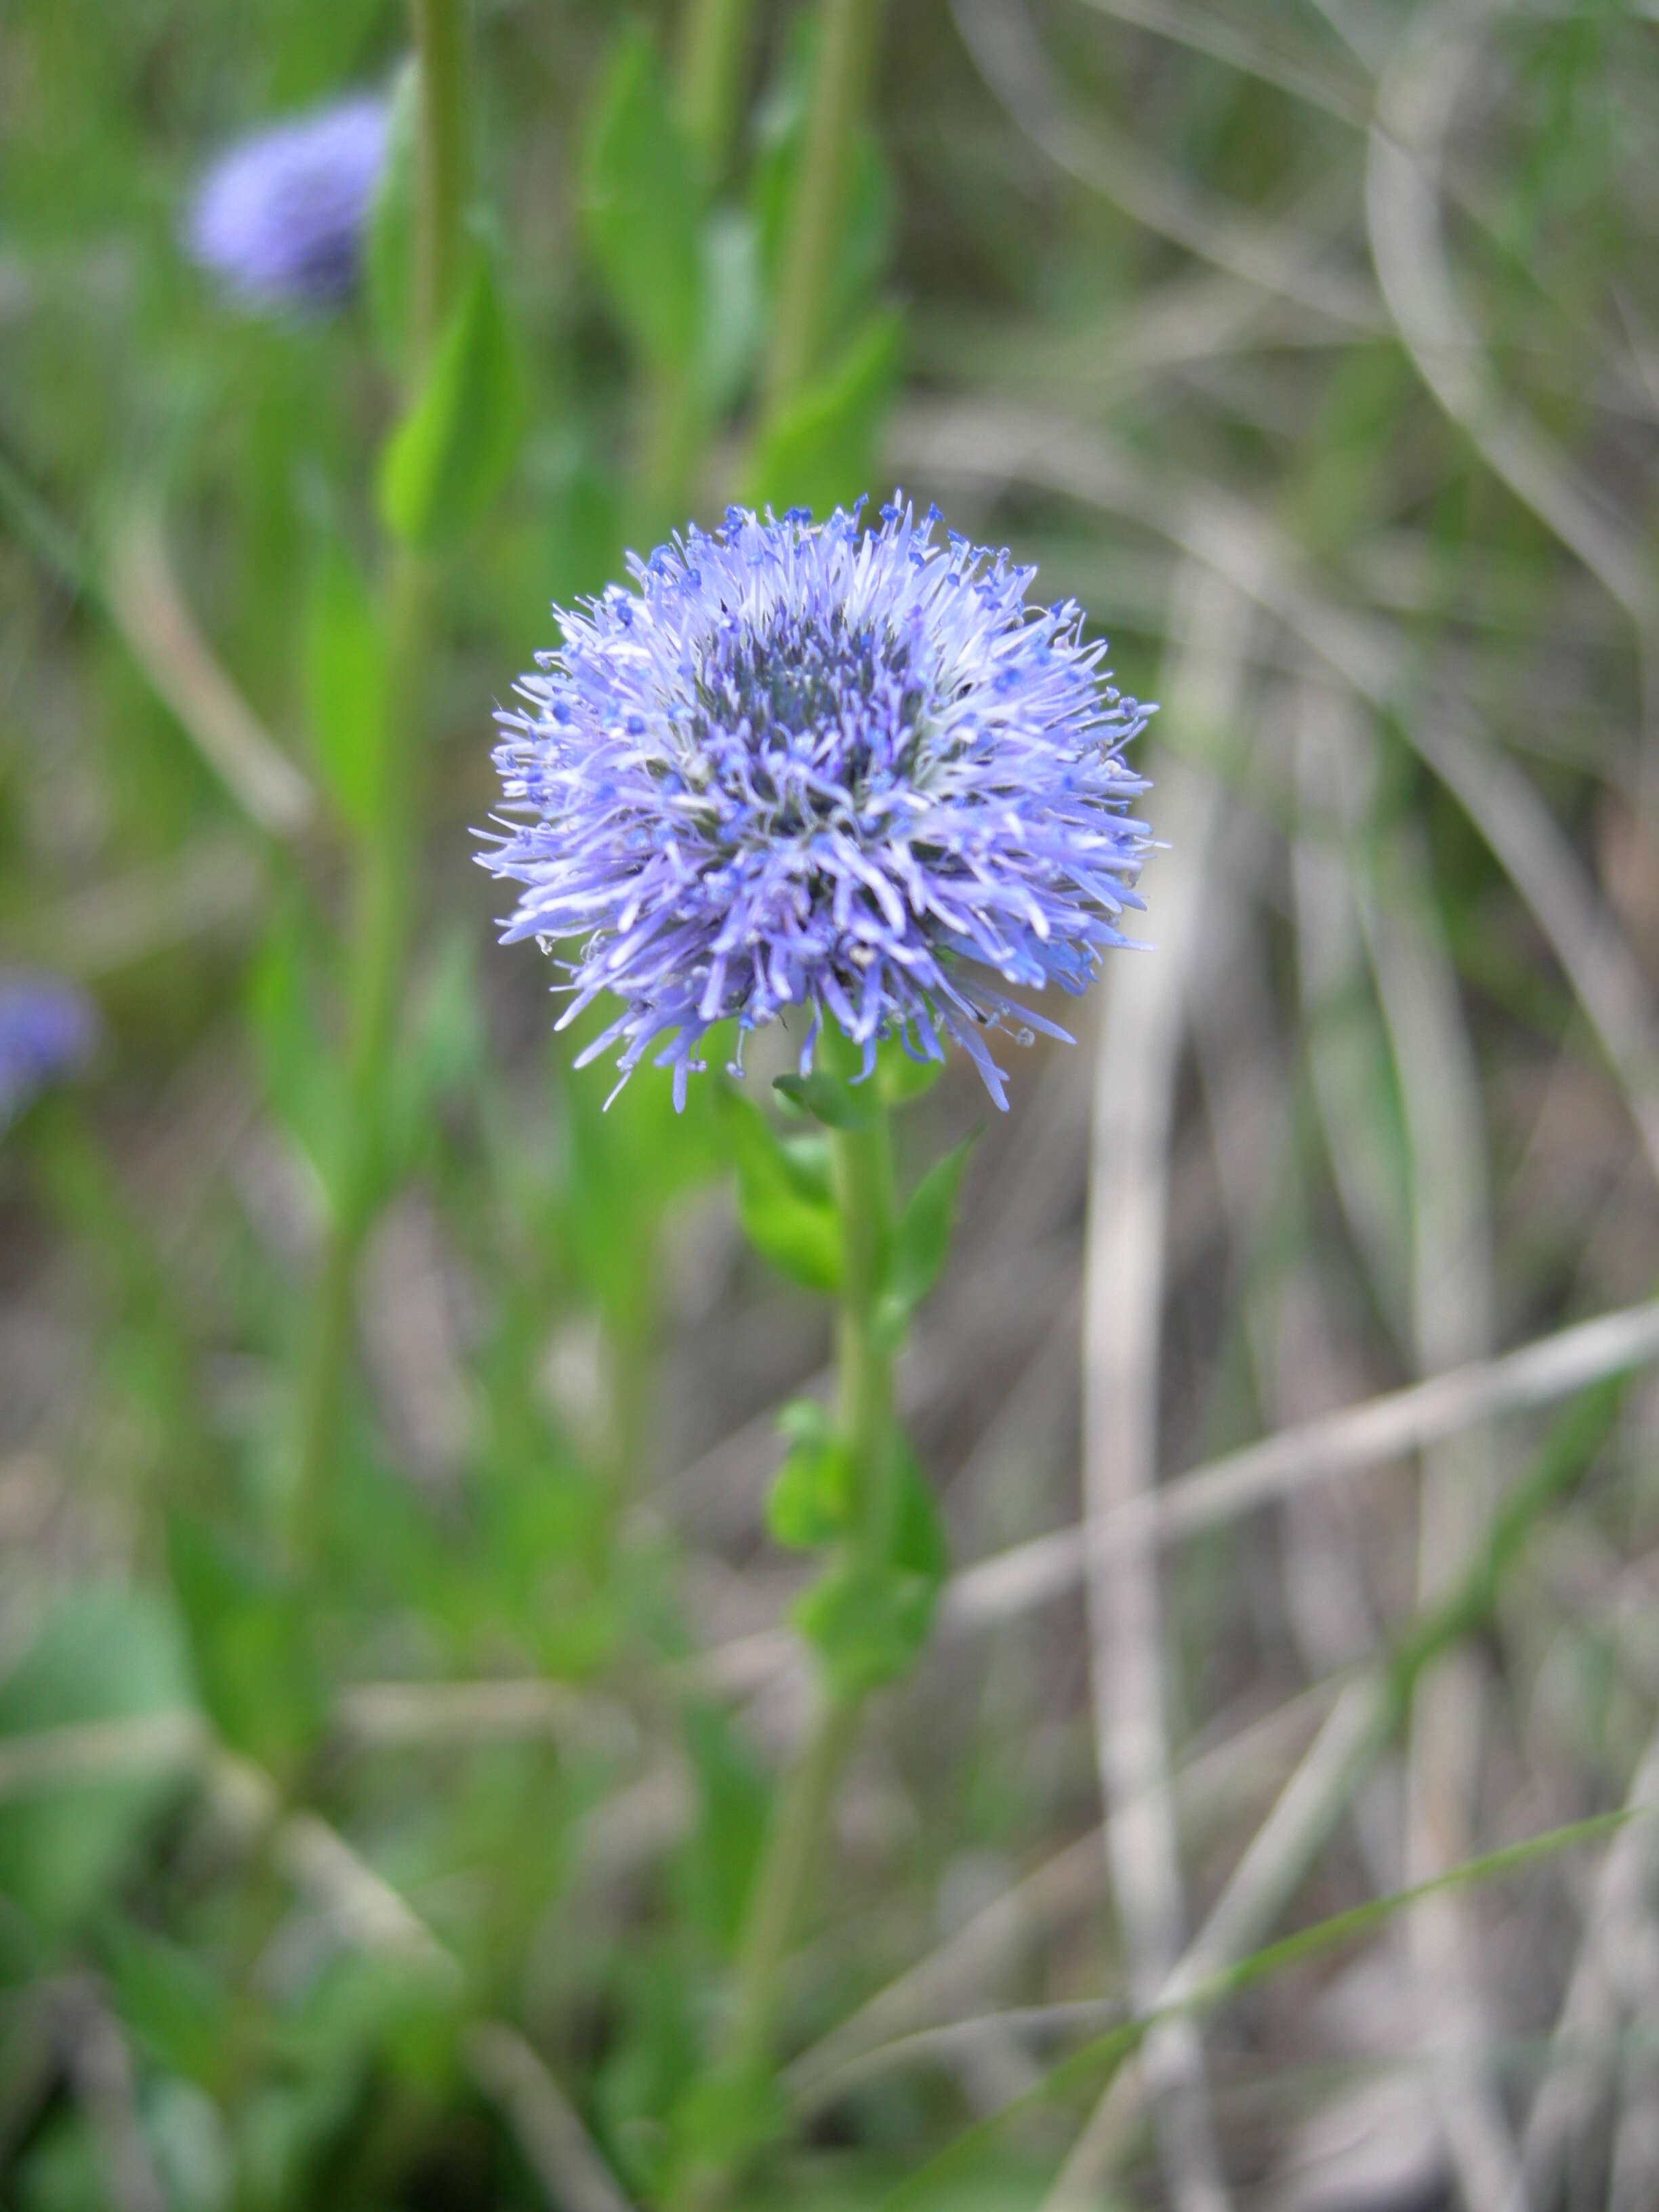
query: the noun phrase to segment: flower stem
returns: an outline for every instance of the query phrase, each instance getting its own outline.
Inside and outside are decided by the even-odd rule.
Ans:
[[[842,1226],[844,1274],[836,1324],[836,1377],[841,1426],[858,1474],[859,1516],[853,1545],[866,1564],[879,1568],[890,1553],[896,1461],[890,1354],[877,1339],[876,1314],[886,1273],[892,1214],[891,1133],[885,1107],[878,1107],[870,1122],[860,1128],[832,1131],[830,1140],[831,1181]]]
[[[680,58],[681,106],[686,128],[711,188],[719,187],[729,161],[744,78],[753,0],[690,0],[684,19],[685,26]]]
[[[410,0],[410,15],[419,71],[419,157],[416,229],[415,313],[417,376],[441,334],[459,277],[467,159],[465,119],[466,59],[465,0]]]
[[[854,1557],[878,1570],[890,1557],[897,1467],[890,1355],[878,1338],[875,1317],[885,1274],[892,1218],[891,1135],[885,1109],[878,1106],[868,1125],[830,1132],[831,1176],[842,1233],[844,1269],[836,1328],[839,1425],[858,1475],[858,1515],[848,1547]],[[805,1897],[832,1820],[836,1786],[856,1737],[865,1700],[862,1694],[827,1693],[813,1732],[785,1782],[756,1884],[739,1956],[729,2060],[741,2070],[760,2072],[769,2064],[781,1978]],[[832,1067],[842,1055],[838,1036],[820,1055]]]
[[[854,136],[865,111],[881,0],[823,0],[819,16],[819,41],[803,160],[792,216],[764,382],[764,415],[773,420],[808,381],[815,367],[827,310],[829,282],[844,216]]]
[[[857,1733],[863,1705],[860,1699],[830,1697],[824,1699],[808,1741],[785,1779],[750,1906],[738,1968],[734,2026],[728,2057],[735,2069],[745,2075],[769,2070],[781,1976],[805,1895],[832,1819],[836,1786]]]
[[[377,793],[369,830],[356,854],[346,992],[346,1123],[327,1237],[301,1378],[295,1475],[289,1506],[290,1548],[301,1568],[313,1566],[321,1551],[349,1360],[356,1269],[378,1201],[386,1082],[409,930],[418,821],[419,766],[403,744],[417,736],[431,628],[431,586],[427,563],[405,549],[393,561],[389,592],[388,658],[396,685],[376,746]],[[410,0],[420,76],[419,146],[416,233],[414,385],[416,389],[443,326],[457,284],[460,260],[465,167],[465,0]]]
[[[418,818],[416,763],[397,751],[395,738],[416,727],[419,674],[429,621],[430,595],[426,566],[406,552],[396,561],[392,579],[389,657],[398,687],[379,744],[380,787],[372,832],[356,855],[346,987],[347,1048],[345,1128],[301,1390],[297,1472],[291,1503],[291,1548],[301,1568],[314,1565],[321,1552],[349,1362],[357,1267],[380,1196],[386,1084],[411,907],[411,886]]]

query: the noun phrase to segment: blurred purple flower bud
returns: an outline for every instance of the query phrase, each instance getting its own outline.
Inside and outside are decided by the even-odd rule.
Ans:
[[[100,1031],[92,1002],[77,988],[51,975],[0,971],[0,1129],[15,1118],[38,1092],[57,1079],[76,1072],[90,1058]]]
[[[1028,605],[1032,570],[922,520],[895,499],[871,529],[842,509],[818,526],[801,509],[777,520],[735,507],[712,536],[693,528],[629,568],[635,580],[557,617],[564,642],[517,685],[524,708],[499,714],[506,817],[482,864],[525,887],[503,939],[577,942],[562,1027],[607,992],[623,1010],[580,1057],[584,1063],[617,1044],[624,1081],[648,1050],[672,1070],[678,1103],[709,1027],[735,1018],[741,1034],[796,1007],[805,1014],[804,1073],[826,1018],[862,1048],[867,1073],[879,1039],[897,1036],[914,1058],[939,1060],[950,1036],[971,1056],[997,1105],[1006,1103],[987,1035],[1066,1034],[1000,988],[1085,989],[1103,949],[1128,942],[1119,930],[1149,839],[1127,809],[1146,786],[1121,757],[1149,712],[1111,687],[1077,604]]]
[[[229,149],[205,173],[185,222],[189,251],[239,304],[257,312],[329,308],[349,296],[358,280],[365,227],[386,151],[390,106],[379,96],[358,96],[252,135]]]

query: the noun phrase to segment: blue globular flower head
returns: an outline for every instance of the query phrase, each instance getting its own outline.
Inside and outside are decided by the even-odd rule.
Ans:
[[[380,96],[356,96],[251,136],[233,147],[210,168],[198,187],[187,217],[185,236],[191,252],[239,304],[258,312],[327,309],[349,296],[358,280],[364,230],[388,146],[389,106]]]
[[[91,1055],[99,1032],[94,1007],[82,992],[58,978],[45,975],[0,971],[0,1128],[3,1128],[46,1085],[80,1068]]]
[[[971,1056],[999,1108],[1007,1103],[987,1035],[1066,1035],[1004,988],[1084,990],[1104,948],[1129,943],[1120,929],[1149,839],[1127,809],[1146,786],[1121,757],[1150,712],[1112,687],[1076,604],[1029,605],[1032,570],[916,517],[898,495],[867,527],[859,505],[815,525],[803,508],[776,519],[735,507],[713,534],[693,528],[629,567],[635,580],[556,616],[564,641],[516,686],[521,707],[497,714],[505,810],[482,864],[524,887],[502,939],[538,939],[570,976],[562,1028],[605,993],[623,1003],[578,1064],[617,1047],[623,1082],[647,1054],[672,1070],[677,1105],[709,1028],[732,1018],[744,1033],[798,1009],[804,1074],[826,1020],[861,1048],[867,1076],[879,1040],[897,1036],[913,1058],[939,1060],[950,1037]]]

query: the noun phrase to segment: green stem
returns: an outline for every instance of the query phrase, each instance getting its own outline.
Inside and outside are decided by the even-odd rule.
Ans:
[[[419,70],[419,166],[416,198],[415,295],[417,366],[422,366],[441,331],[458,282],[461,255],[467,153],[465,127],[466,59],[465,0],[410,0],[411,21]]]
[[[833,1131],[830,1141],[832,1183],[842,1229],[845,1277],[836,1324],[836,1376],[841,1428],[858,1473],[859,1518],[852,1546],[867,1565],[880,1569],[890,1556],[896,1463],[890,1354],[879,1344],[875,1331],[876,1312],[886,1272],[892,1212],[890,1131],[884,1109],[865,1129]]]
[[[857,1733],[862,1710],[861,1699],[826,1698],[806,1746],[787,1776],[752,1898],[738,1962],[735,1995],[735,2024],[729,2051],[730,2063],[743,2075],[758,2074],[769,2067],[781,1976],[799,1923],[801,1904],[820,1858],[832,1818],[836,1790]]]
[[[419,815],[418,738],[432,622],[430,577],[421,556],[403,550],[393,564],[389,596],[389,658],[396,689],[378,738],[376,805],[356,859],[346,994],[348,1030],[344,1145],[301,1378],[295,1482],[290,1502],[290,1541],[301,1566],[314,1565],[322,1547],[347,1374],[357,1267],[378,1202],[386,1082],[411,914]],[[416,388],[444,325],[459,276],[465,191],[465,0],[410,0],[420,77],[419,147],[415,251],[416,345],[411,383]]]
[[[641,471],[644,501],[648,511],[641,520],[641,533],[653,542],[684,522],[691,503],[705,425],[692,361],[684,358],[671,364],[659,364],[649,371],[644,397],[645,412]]]
[[[898,1463],[890,1355],[883,1346],[874,1324],[887,1263],[893,1211],[890,1131],[884,1108],[863,1128],[830,1132],[831,1175],[843,1238],[843,1274],[836,1330],[840,1427],[857,1470],[860,1511],[848,1547],[854,1557],[878,1570],[890,1558]],[[759,2073],[769,2065],[781,1974],[832,1819],[836,1784],[856,1737],[865,1701],[862,1695],[828,1695],[815,1729],[785,1782],[755,1887],[739,1955],[727,2062],[742,2071]],[[842,1072],[848,1049],[837,1034],[827,1036],[820,1055],[826,1067]]]
[[[832,261],[843,222],[854,137],[865,111],[881,0],[822,0],[818,51],[799,182],[795,197],[765,378],[764,415],[774,419],[811,378],[822,338]]]
[[[747,55],[753,0],[690,0],[685,15],[680,70],[681,104],[687,132],[701,160],[710,188],[718,188],[729,162]]]
[[[419,763],[396,742],[417,730],[420,678],[431,610],[428,572],[417,557],[405,552],[398,557],[392,580],[389,660],[396,674],[396,695],[380,736],[379,791],[372,834],[356,856],[347,981],[346,1127],[301,1385],[296,1476],[291,1503],[291,1549],[302,1567],[315,1565],[323,1544],[353,1329],[356,1282],[362,1247],[377,1208],[387,1068],[394,1040],[404,947],[410,927],[418,811]]]

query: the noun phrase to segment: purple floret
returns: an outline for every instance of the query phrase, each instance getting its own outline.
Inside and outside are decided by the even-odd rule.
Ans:
[[[97,1017],[89,1000],[75,987],[51,975],[0,971],[0,1128],[9,1123],[38,1092],[57,1079],[76,1072],[90,1057],[98,1036]]]
[[[389,125],[388,104],[380,97],[359,96],[253,135],[232,148],[206,173],[193,200],[185,231],[189,250],[239,303],[258,312],[329,308],[349,296],[357,283],[366,223],[386,155]]]
[[[647,1053],[672,1069],[678,1104],[710,1027],[734,1018],[742,1034],[793,1009],[804,1012],[803,1073],[826,1018],[862,1048],[867,1074],[879,1039],[897,1036],[914,1058],[940,1060],[947,1036],[969,1054],[999,1108],[1007,1103],[986,1035],[1066,1035],[1003,988],[1085,990],[1104,949],[1118,945],[1149,836],[1127,809],[1146,786],[1121,757],[1151,712],[1112,688],[1074,602],[1033,608],[1026,597],[1035,571],[950,533],[896,501],[867,529],[857,507],[816,526],[803,509],[776,520],[734,507],[713,535],[693,529],[629,568],[635,582],[556,616],[564,641],[516,686],[523,708],[497,714],[505,812],[483,866],[525,887],[503,937],[575,947],[562,1028],[607,992],[623,1006],[578,1064],[617,1047],[623,1082]]]

